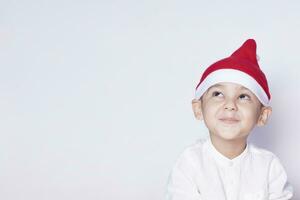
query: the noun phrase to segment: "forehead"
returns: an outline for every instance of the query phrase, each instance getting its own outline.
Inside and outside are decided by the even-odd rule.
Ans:
[[[212,85],[209,89],[208,87],[207,93],[210,89],[217,88],[233,90],[247,90],[251,92],[250,90],[242,85],[236,83],[222,82],[223,83],[219,83]]]

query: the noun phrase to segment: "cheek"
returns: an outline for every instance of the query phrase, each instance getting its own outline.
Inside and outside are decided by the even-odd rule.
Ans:
[[[260,114],[257,110],[256,108],[251,108],[253,109],[249,109],[243,110],[242,114],[244,119],[246,119],[246,122],[250,123],[248,124],[256,123],[258,119]]]
[[[218,115],[219,111],[219,107],[216,105],[208,105],[210,106],[206,106],[203,110],[203,114],[204,120],[205,122],[210,124],[215,123],[215,121]]]
[[[205,105],[204,105],[202,109],[203,109],[203,113],[207,116],[213,115],[213,114],[217,112],[218,108],[218,105],[210,103]]]

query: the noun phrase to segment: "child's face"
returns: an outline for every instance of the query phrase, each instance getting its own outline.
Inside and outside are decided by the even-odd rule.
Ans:
[[[268,117],[271,113],[271,108],[262,106],[262,105],[256,96],[248,89],[238,84],[232,83],[220,83],[211,87],[205,92],[200,100],[193,101],[193,107],[195,115],[198,119],[203,119],[212,136],[227,140],[246,139],[249,134],[255,125],[264,125],[266,122]]]

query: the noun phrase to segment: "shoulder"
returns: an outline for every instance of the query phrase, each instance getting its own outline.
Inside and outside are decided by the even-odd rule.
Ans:
[[[255,146],[257,145],[251,144],[249,146],[249,152],[252,159],[265,165],[269,166],[269,168],[272,168],[272,166],[280,166],[281,164],[280,160],[277,155],[276,155],[272,152],[266,149]]]
[[[278,157],[272,152],[268,150],[257,146],[251,143],[249,145],[249,153],[253,156],[259,158],[267,159],[268,160],[272,160]]]
[[[202,154],[203,151],[206,145],[208,139],[206,138],[204,139],[199,139],[197,140],[193,143],[185,147],[184,149],[179,156],[179,157],[192,156],[196,156],[200,154]]]
[[[206,147],[207,141],[206,137],[205,139],[199,139],[195,141],[191,144],[187,146],[186,145],[178,156],[176,160],[176,164],[174,165],[193,165],[203,157],[203,153]]]

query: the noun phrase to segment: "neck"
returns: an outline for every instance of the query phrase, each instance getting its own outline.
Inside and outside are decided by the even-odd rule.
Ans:
[[[210,134],[211,141],[216,150],[226,157],[230,159],[232,159],[238,156],[245,150],[247,142],[247,138],[242,138],[231,140],[225,140],[221,138],[217,137],[212,134]]]

